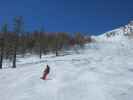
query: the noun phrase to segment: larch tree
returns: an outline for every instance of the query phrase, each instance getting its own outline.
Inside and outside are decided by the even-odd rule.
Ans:
[[[19,36],[21,36],[23,29],[23,23],[24,25],[23,21],[23,17],[22,16],[18,16],[14,18],[14,33],[13,37],[14,35],[13,42],[13,63],[12,68],[16,68],[16,57],[17,53],[18,45]]]
[[[8,25],[6,24],[4,24],[1,29],[2,33],[1,31],[0,40],[0,69],[2,69],[2,65],[4,56],[5,42],[5,35],[8,31]]]

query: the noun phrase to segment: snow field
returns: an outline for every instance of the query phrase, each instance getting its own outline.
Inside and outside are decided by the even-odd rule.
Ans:
[[[115,42],[116,43],[110,42],[103,42],[88,44],[86,45],[85,49],[80,51],[79,54],[73,53],[69,55],[56,57],[52,55],[44,56],[41,60],[35,56],[29,56],[25,58],[18,58],[17,63],[17,68],[15,69],[7,68],[0,70],[0,100],[14,100],[132,100],[133,96],[132,97],[133,89],[133,57],[132,59],[133,53],[133,47],[130,41],[121,43]],[[50,64],[51,70],[48,81],[41,80],[40,78],[44,69],[46,64]],[[4,64],[7,65],[9,64]]]

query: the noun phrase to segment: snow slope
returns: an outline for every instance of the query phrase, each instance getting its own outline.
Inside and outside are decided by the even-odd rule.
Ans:
[[[94,38],[98,41],[106,41],[117,42],[124,41],[130,38],[133,38],[133,21],[130,21],[128,24],[119,28],[106,32],[103,34],[98,36],[94,36]]]
[[[97,43],[87,44],[84,50],[80,50],[78,55],[72,51],[68,53],[70,55],[56,57],[53,55],[44,56],[41,60],[35,56],[30,56],[23,58],[17,58],[17,68],[15,69],[7,68],[0,70],[0,100],[57,100],[132,100],[133,98],[133,57],[132,59],[133,53],[133,45],[129,43],[131,42],[130,40],[125,43],[110,43],[106,42],[102,43],[101,42]],[[41,80],[40,77],[46,64],[49,64],[51,68],[51,72],[49,76],[50,80],[46,81]],[[9,64],[4,64],[7,65]]]
[[[100,36],[93,37],[96,41],[95,43],[87,44],[84,49],[76,50],[76,52],[72,50],[66,52],[64,56],[57,57],[52,54],[45,56],[40,60],[39,57],[32,55],[28,55],[24,58],[18,57],[17,62],[17,68],[15,69],[10,68],[12,64],[8,61],[4,61],[4,69],[0,70],[0,100],[58,100],[133,100],[133,47],[132,42],[133,44],[133,39],[129,39],[129,37],[132,37],[133,29],[133,22],[130,22],[129,24],[123,27],[107,32]],[[48,81],[41,80],[42,73],[47,63],[51,66],[51,70]]]

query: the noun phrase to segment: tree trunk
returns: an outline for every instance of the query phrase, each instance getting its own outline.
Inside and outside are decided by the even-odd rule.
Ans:
[[[0,69],[2,69],[3,58],[4,54],[4,39],[1,39],[1,49],[0,62]]]
[[[39,54],[40,60],[42,57],[42,48],[40,47]]]
[[[0,59],[0,69],[2,69],[3,57],[3,48],[1,48],[1,52]]]
[[[13,58],[13,64],[12,68],[16,68],[16,55],[17,49],[17,45],[15,45],[14,49],[13,53],[14,51]]]
[[[60,55],[58,53],[58,47],[56,46],[55,50],[56,56]]]

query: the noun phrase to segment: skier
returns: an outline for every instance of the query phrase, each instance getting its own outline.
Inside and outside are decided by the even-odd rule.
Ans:
[[[47,80],[47,77],[50,71],[50,69],[49,65],[46,65],[46,67],[43,73],[43,77],[42,75],[41,79],[46,80]]]

